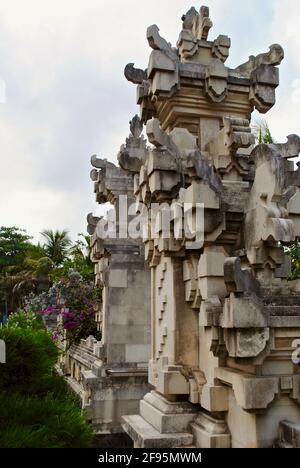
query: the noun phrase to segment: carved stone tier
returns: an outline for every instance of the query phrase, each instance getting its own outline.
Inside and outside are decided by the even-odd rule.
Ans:
[[[125,68],[126,78],[136,84],[141,119],[151,146],[134,140],[143,131],[136,120],[131,138],[121,149],[119,157],[121,166],[133,179],[133,190],[139,213],[148,213],[153,203],[160,204],[154,225],[150,216],[144,241],[146,259],[151,269],[151,356],[149,368],[149,381],[156,391],[141,402],[139,415],[124,417],[124,428],[138,447],[168,447],[192,445],[199,447],[272,447],[277,440],[285,441],[282,421],[287,419],[291,433],[300,422],[299,389],[300,371],[294,361],[295,339],[300,337],[300,285],[289,283],[290,261],[284,249],[300,237],[300,188],[299,168],[295,169],[293,161],[300,152],[300,138],[296,135],[288,135],[286,143],[257,145],[250,124],[252,110],[267,112],[275,103],[275,90],[279,83],[279,65],[285,55],[281,46],[273,43],[268,52],[251,57],[243,64],[232,69],[225,66],[231,44],[228,36],[220,35],[214,40],[207,40],[212,24],[207,6],[198,11],[192,8],[182,17],[183,25],[175,48],[162,37],[156,24],[147,29],[147,39],[152,50],[146,70],[135,69],[132,63]],[[195,230],[183,229],[186,211]],[[171,221],[168,236],[164,221],[166,214]],[[194,407],[180,418],[181,407]]]

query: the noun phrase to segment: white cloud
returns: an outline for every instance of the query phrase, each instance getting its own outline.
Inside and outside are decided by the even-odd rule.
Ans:
[[[124,64],[133,61],[139,67],[147,67],[149,49],[146,39],[146,27],[157,22],[163,36],[175,45],[181,25],[180,16],[190,8],[192,0],[125,0],[53,0],[47,3],[36,0],[11,0],[2,4],[0,10],[0,79],[5,87],[5,96],[0,92],[0,143],[1,165],[0,181],[1,187],[0,212],[1,225],[12,224],[27,228],[30,233],[36,234],[45,228],[69,228],[73,234],[84,230],[86,213],[96,209],[90,175],[89,157],[94,152],[113,161],[128,132],[128,121],[138,111],[135,101],[135,87],[123,78]],[[277,106],[267,116],[274,134],[280,139],[297,130],[299,119],[299,104],[292,100],[293,91],[292,82],[300,76],[298,52],[300,46],[298,30],[300,8],[298,0],[282,2],[276,0],[243,2],[236,0],[211,0],[209,4],[214,25],[211,35],[227,34],[233,39],[228,66],[236,66],[246,60],[249,54],[265,51],[272,42],[283,42],[288,57],[281,66],[281,85],[279,89]]]
[[[276,42],[281,44],[285,51],[285,58],[280,67],[280,85],[276,92],[277,97],[277,101],[275,106],[267,115],[270,126],[276,140],[284,142],[286,136],[293,133],[300,134],[300,104],[297,98],[299,94],[300,85],[300,62],[299,58],[300,42],[299,28],[300,20],[300,4],[298,0],[287,0],[283,2],[279,0],[273,0],[271,3],[273,11],[273,19],[270,31],[270,38],[272,42]]]

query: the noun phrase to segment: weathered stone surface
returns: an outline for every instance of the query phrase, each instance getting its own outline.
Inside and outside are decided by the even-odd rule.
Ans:
[[[221,419],[218,419],[212,416],[207,413],[201,412],[197,417],[194,423],[191,424],[192,433],[193,433],[195,441],[197,447],[202,448],[230,448],[231,444],[231,437],[225,422]]]
[[[148,151],[145,140],[141,134],[143,129],[142,123],[139,117],[136,114],[130,122],[130,128],[131,134],[126,140],[126,144],[121,146],[120,151],[118,155],[118,161],[122,169],[123,169],[132,173],[138,173],[140,170],[142,165],[145,161],[148,155]]]
[[[140,108],[140,119],[136,116],[131,122],[131,133],[118,154],[121,169],[104,160],[93,158],[94,169],[91,174],[98,202],[118,203],[118,195],[126,193],[137,202],[138,213],[146,213],[147,223],[143,237],[146,260],[151,270],[151,277],[148,281],[151,292],[151,353],[149,365],[149,381],[155,390],[142,399],[139,415],[124,417],[124,428],[138,447],[176,447],[193,444],[198,447],[271,447],[278,438],[282,443],[291,444],[294,425],[287,437],[279,436],[279,423],[286,419],[296,424],[300,419],[299,371],[291,357],[300,331],[299,284],[288,280],[291,268],[284,248],[300,236],[300,169],[291,160],[299,156],[300,142],[298,135],[288,135],[286,143],[256,144],[250,124],[251,111],[267,112],[275,103],[275,92],[279,82],[279,67],[285,53],[280,45],[274,43],[267,53],[251,56],[247,62],[233,69],[225,66],[231,43],[225,34],[208,41],[212,24],[207,6],[197,11],[193,6],[182,18],[182,27],[176,49],[160,35],[158,26],[152,24],[147,31],[147,40],[152,49],[146,70],[136,69],[131,62],[125,69],[126,78],[137,85],[137,101]],[[145,359],[147,342],[135,342],[134,338],[142,334],[143,321],[127,309],[133,305],[130,296],[136,295],[141,311],[143,294],[135,291],[125,257],[117,257],[114,242],[97,238],[97,227],[102,223],[91,216],[88,221],[93,238],[93,257],[96,263],[96,279],[105,286],[105,295],[110,310],[109,317],[104,313],[103,324],[107,339],[97,350],[97,358],[92,368],[96,377],[106,371],[102,361],[126,362],[126,366],[108,370],[110,377],[125,375],[136,354]],[[159,205],[154,221],[150,213],[154,203]],[[127,248],[136,249],[137,244],[126,241]],[[142,136],[143,123],[150,146]],[[147,284],[137,283],[144,293]],[[117,314],[122,303],[123,315]],[[169,216],[169,227],[163,222]],[[128,315],[134,323],[125,322]],[[191,224],[187,230],[186,216]]]
[[[162,434],[158,431],[150,424],[145,421],[141,416],[137,415],[131,416],[123,416],[123,430],[133,439],[135,448],[183,448],[192,446],[193,438],[192,434],[187,432],[181,433],[174,433]]]
[[[284,448],[300,448],[300,424],[285,420],[280,422],[279,433],[279,439],[277,443],[277,447]]]
[[[257,68],[261,65],[274,65],[272,66],[280,65],[284,57],[284,52],[282,47],[278,44],[274,44],[269,47],[269,52],[260,54],[256,56],[250,55],[248,62],[237,67],[236,70],[242,73],[250,74]]]

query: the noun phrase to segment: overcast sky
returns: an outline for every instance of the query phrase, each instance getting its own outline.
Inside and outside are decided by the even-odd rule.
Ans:
[[[146,27],[154,23],[159,26],[161,35],[175,46],[181,27],[181,17],[192,5],[199,9],[202,3],[196,4],[189,0],[0,0],[0,138],[1,170],[0,225],[25,227],[38,240],[40,231],[46,228],[57,229],[68,228],[74,238],[86,229],[86,213],[99,211],[94,199],[92,183],[89,178],[90,156],[94,154],[115,161],[119,149],[129,132],[128,121],[138,110],[135,102],[135,86],[124,79],[123,68],[129,62],[135,62],[137,67],[146,68],[150,51],[146,38]],[[227,34],[232,40],[230,56],[226,64],[233,68],[247,60],[249,55],[267,51],[270,44],[279,43],[284,47],[286,56],[280,67],[280,86],[277,90],[277,104],[266,116],[275,139],[283,142],[289,133],[300,133],[300,0],[248,0],[212,0],[206,2],[214,25],[208,38],[213,39],[220,34]]]

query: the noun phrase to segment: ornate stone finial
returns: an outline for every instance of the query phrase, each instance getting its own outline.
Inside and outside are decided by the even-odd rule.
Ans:
[[[87,224],[88,222],[87,230],[88,234],[93,235],[96,229],[97,224],[100,219],[99,217],[95,217],[92,213],[89,213],[87,216]]]
[[[208,34],[210,29],[213,25],[209,17],[209,8],[204,6],[200,7],[200,13],[198,13],[194,7],[190,8],[186,14],[182,16],[183,26],[182,32],[180,34],[177,44],[180,54],[183,58],[187,59],[195,55],[198,50],[199,45],[198,44],[198,40],[207,40]]]
[[[176,52],[173,49],[170,43],[169,43],[159,34],[159,30],[158,26],[154,24],[154,25],[149,26],[147,30],[147,39],[149,44],[151,48],[155,50],[159,50],[163,52],[171,58],[171,59],[176,60],[178,59]]]
[[[195,18],[198,16],[198,12],[196,11],[195,7],[191,7],[186,14],[182,15],[183,27],[183,29],[192,30]]]
[[[104,169],[108,167],[114,168],[116,167],[113,163],[108,161],[106,158],[102,159],[103,158],[98,158],[97,155],[92,155],[91,158],[91,164],[94,168],[99,169]]]
[[[199,16],[198,18],[196,32],[196,36],[198,39],[207,40],[208,35],[209,31],[213,25],[213,24],[209,17],[209,8],[206,6],[201,6]]]
[[[249,56],[249,60],[245,63],[237,67],[235,70],[241,73],[251,74],[257,68],[262,65],[269,65],[274,66],[279,65],[282,61],[284,57],[284,51],[282,47],[278,44],[274,44],[269,47],[269,52],[260,54],[256,56],[253,55]]]
[[[147,80],[147,75],[146,71],[134,67],[134,63],[131,63],[127,64],[124,70],[124,74],[127,80],[135,84],[141,84],[144,82],[143,81]]]
[[[97,158],[97,155],[92,155],[91,158],[91,165],[96,168],[99,169],[104,169],[107,161],[106,159]]]
[[[139,172],[142,165],[148,153],[148,151],[144,137],[142,136],[143,126],[142,122],[138,115],[135,115],[129,123],[131,135],[126,139],[126,144],[121,146],[120,150],[118,154],[118,161],[120,165],[123,170],[135,173]]]
[[[90,178],[93,182],[97,182],[98,178],[98,170],[96,169],[92,169],[90,173]]]
[[[142,132],[143,128],[142,122],[141,121],[138,115],[135,115],[131,121],[129,122],[130,124],[130,130],[134,138],[139,138]]]
[[[299,156],[300,150],[300,138],[297,134],[292,134],[287,136],[287,142],[282,144],[276,144],[270,145],[274,148],[280,153],[282,157],[287,159],[291,158],[295,158]]]
[[[207,40],[208,35],[209,31],[213,25],[213,24],[209,17],[209,8],[205,6],[201,6],[199,14],[194,7],[190,8],[186,14],[182,16],[183,26],[183,30],[191,31],[193,35],[196,40]]]

